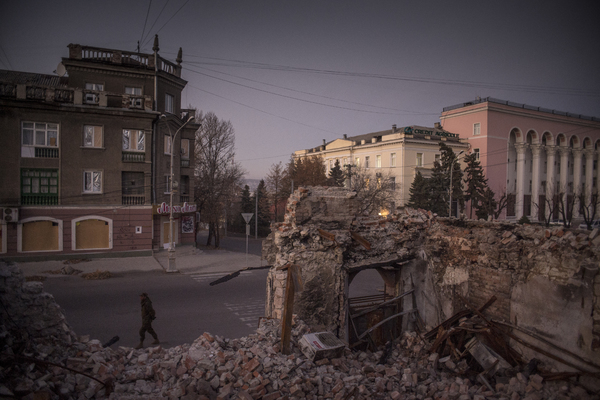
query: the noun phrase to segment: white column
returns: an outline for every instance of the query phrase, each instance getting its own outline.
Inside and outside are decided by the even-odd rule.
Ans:
[[[556,146],[547,145],[545,148],[546,152],[547,167],[546,174],[547,178],[546,183],[546,190],[545,197],[546,195],[545,213],[547,220],[550,216],[551,211],[550,205],[553,204],[553,197],[556,191],[556,183],[554,178],[555,172],[555,165]]]
[[[569,148],[559,146],[558,149],[560,156],[560,180],[558,189],[558,193],[562,193],[562,198],[563,204],[567,204],[568,179],[568,158],[570,150]]]
[[[579,217],[580,213],[580,206],[579,195],[582,193],[583,189],[581,181],[582,169],[582,149],[578,148],[579,149],[573,149],[574,160],[573,183],[573,194],[574,198],[573,209],[573,218]]]
[[[585,149],[583,152],[586,158],[585,171],[586,172],[585,177],[586,177],[585,182],[585,197],[587,202],[589,203],[591,199],[591,195],[593,191],[593,165],[595,153],[592,149]]]
[[[517,185],[516,189],[515,210],[516,219],[520,219],[523,215],[524,188],[524,176],[525,156],[528,145],[523,143],[516,143],[515,146],[517,154],[517,174],[516,179]]]
[[[540,160],[541,144],[530,145],[532,153],[532,178],[531,207],[531,213],[532,221],[537,221],[539,214],[539,209],[542,205],[539,202],[539,192],[541,183],[540,176]]]

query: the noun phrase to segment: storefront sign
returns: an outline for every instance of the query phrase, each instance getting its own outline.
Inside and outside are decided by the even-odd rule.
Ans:
[[[404,133],[411,134],[416,134],[434,136],[448,137],[455,138],[459,137],[459,135],[457,134],[452,133],[444,131],[431,130],[419,129],[413,129],[415,128],[409,126],[401,129]]]
[[[189,204],[186,202],[182,205],[184,206],[176,205],[173,206],[173,213],[176,214],[185,213],[196,212],[197,210],[196,204]],[[161,215],[170,214],[170,207],[165,201],[160,205],[153,205],[153,214],[157,214]]]

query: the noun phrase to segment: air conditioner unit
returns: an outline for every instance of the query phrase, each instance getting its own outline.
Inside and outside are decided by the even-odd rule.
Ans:
[[[4,208],[3,211],[2,215],[2,219],[7,222],[11,222],[15,223],[18,222],[19,218],[18,208]]]

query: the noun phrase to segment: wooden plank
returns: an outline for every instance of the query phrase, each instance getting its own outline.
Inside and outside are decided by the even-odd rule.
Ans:
[[[336,237],[335,234],[329,232],[321,229],[318,229],[318,232],[320,236],[326,239],[334,242],[336,241]]]
[[[371,250],[371,246],[369,242],[358,234],[359,233],[351,232],[350,233],[352,238],[355,240],[365,248],[365,249],[370,250]]]
[[[387,305],[395,302],[399,300],[405,296],[414,292],[414,289],[411,290],[400,295],[392,299],[377,305],[371,308],[358,313],[354,315],[350,315],[350,318],[354,319],[373,311],[374,311]]]

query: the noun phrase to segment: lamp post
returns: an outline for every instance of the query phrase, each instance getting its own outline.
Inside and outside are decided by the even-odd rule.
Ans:
[[[459,159],[460,155],[464,153],[464,150],[461,150],[452,161],[450,167],[450,178],[449,199],[449,217],[453,216],[452,215],[452,200],[453,182],[452,177],[453,173],[453,169],[455,162]]]
[[[174,185],[174,174],[173,170],[174,156],[174,141],[181,130],[190,122],[195,118],[191,114],[186,121],[179,127],[174,136],[168,123],[167,126],[169,130],[170,138],[170,203],[170,215],[169,219],[170,223],[169,226],[170,230],[169,234],[170,236],[168,254],[168,267],[166,272],[177,272],[176,265],[176,255],[174,245],[173,220],[173,188],[178,186],[178,184]],[[159,117],[162,119],[167,117],[164,114]]]

